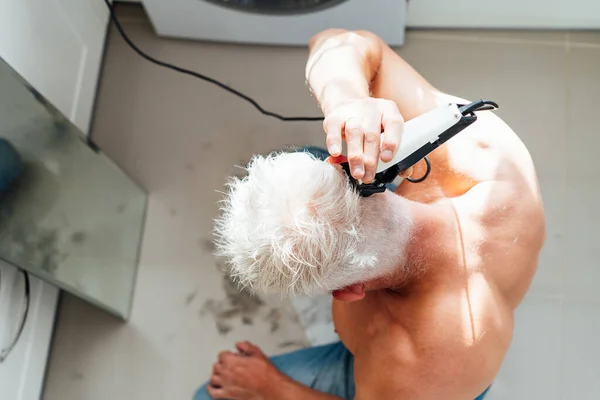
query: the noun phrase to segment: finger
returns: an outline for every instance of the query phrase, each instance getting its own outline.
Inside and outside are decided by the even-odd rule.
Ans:
[[[384,106],[382,115],[383,137],[381,145],[381,160],[385,162],[391,161],[396,154],[400,145],[404,124],[404,120],[395,103],[390,101]]]
[[[254,355],[259,354],[261,353],[260,348],[259,348],[250,342],[246,341],[242,342],[240,342],[236,343],[236,347],[239,352],[245,355],[249,355],[250,356]]]
[[[224,364],[222,363],[226,363],[231,356],[234,354],[228,351],[224,351],[224,352],[219,353],[218,358],[219,363]]]
[[[369,183],[374,179],[379,158],[379,154],[381,146],[381,115],[378,110],[376,110],[363,118],[363,124],[364,140],[363,144],[364,152],[364,165],[365,173],[363,179],[364,183]]]
[[[226,389],[220,388],[215,387],[211,385],[206,386],[207,391],[212,398],[218,400],[224,400],[229,398],[229,393]]]
[[[218,375],[212,374],[209,380],[211,386],[215,387],[219,387],[219,388],[223,386],[223,377]]]
[[[216,362],[218,363],[213,364],[213,374],[216,375],[220,375],[224,372],[224,368],[223,364]]]
[[[251,347],[249,343],[250,342],[237,342],[235,345],[236,348],[240,353],[249,355],[251,352]]]
[[[362,179],[364,175],[363,144],[362,118],[354,117],[347,120],[345,124],[345,134],[347,145],[348,158],[350,166],[351,175],[356,179]]]
[[[342,131],[344,124],[343,118],[337,116],[333,116],[325,119],[323,125],[324,130],[326,133],[326,143],[329,153],[333,156],[339,156],[342,151]]]

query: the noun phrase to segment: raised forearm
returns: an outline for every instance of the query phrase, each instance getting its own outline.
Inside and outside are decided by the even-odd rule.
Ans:
[[[365,98],[370,95],[370,84],[376,74],[381,62],[381,47],[380,40],[373,35],[365,32],[351,32],[336,30],[328,30],[317,35],[310,41],[310,53],[306,68],[306,79],[321,108],[325,115],[339,104],[349,100]]]

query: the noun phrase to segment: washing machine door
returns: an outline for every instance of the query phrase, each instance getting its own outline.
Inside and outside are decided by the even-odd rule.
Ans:
[[[339,4],[349,0],[202,0],[207,2],[231,9],[259,14],[284,15],[294,15],[311,13],[320,11]]]
[[[167,0],[143,0],[144,6],[149,15],[155,30],[160,36],[226,42],[267,45],[307,46],[311,38],[318,32],[332,28],[351,30],[367,30],[379,35],[388,45],[399,46],[404,42],[406,11],[406,0]]]

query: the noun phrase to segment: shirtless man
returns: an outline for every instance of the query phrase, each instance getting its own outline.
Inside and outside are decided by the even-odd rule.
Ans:
[[[478,112],[478,121],[429,155],[432,166],[431,175],[422,183],[400,185],[391,196],[412,214],[412,226],[400,272],[383,277],[352,283],[333,291],[333,319],[341,342],[302,350],[269,359],[253,343],[237,343],[238,352],[222,352],[216,361],[209,382],[197,392],[196,399],[271,400],[331,400],[340,398],[362,400],[463,400],[482,399],[498,373],[512,338],[514,311],[527,292],[537,267],[539,253],[545,238],[545,219],[535,171],[530,155],[515,133],[492,112]],[[316,35],[310,42],[310,55],[306,69],[308,82],[325,115],[324,125],[331,164],[347,159],[340,155],[342,140],[346,140],[352,175],[366,182],[373,180],[377,160],[390,161],[401,140],[403,123],[445,103],[463,103],[467,101],[437,91],[374,34],[360,31],[327,30]],[[419,162],[413,167],[412,176],[418,178],[425,173],[425,162]],[[380,148],[380,132],[385,135]]]

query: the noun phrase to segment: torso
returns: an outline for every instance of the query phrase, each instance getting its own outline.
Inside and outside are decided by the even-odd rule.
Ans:
[[[459,201],[452,205],[452,199],[466,199],[477,191],[494,191],[494,184],[484,183],[496,180],[515,183],[514,190],[526,196],[539,196],[535,172],[527,151],[516,135],[496,115],[480,113],[478,121],[431,155],[432,173],[426,181],[420,184],[402,183],[396,193],[412,200],[424,203],[446,202],[456,213],[457,226],[461,228],[455,237],[454,246],[442,257],[435,259],[420,259],[424,273],[398,290],[369,292],[363,300],[356,302],[333,301],[333,317],[338,334],[350,351],[356,354],[365,344],[377,341],[379,346],[388,346],[399,352],[427,358],[434,364],[439,356],[448,364],[448,356],[455,359],[449,364],[459,368],[470,365],[481,372],[480,376],[467,377],[459,383],[448,381],[448,392],[457,395],[444,398],[474,398],[490,384],[498,371],[512,337],[514,308],[521,302],[531,282],[537,266],[537,253],[530,251],[531,241],[518,242],[524,222],[499,222],[509,210],[492,206],[485,210],[479,205],[464,207],[465,201]],[[421,176],[424,166],[416,165],[414,176]],[[432,376],[438,386],[445,376]],[[437,354],[429,354],[427,348],[434,345]],[[521,178],[515,179],[517,173]]]

